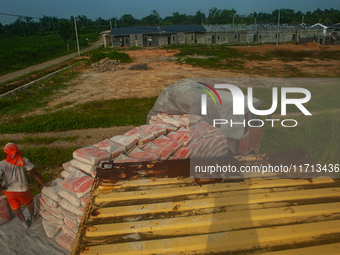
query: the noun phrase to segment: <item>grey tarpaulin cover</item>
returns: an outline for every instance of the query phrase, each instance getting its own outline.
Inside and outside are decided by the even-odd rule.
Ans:
[[[34,222],[30,228],[26,229],[23,227],[22,223],[19,219],[15,217],[14,219],[0,226],[0,254],[4,255],[58,255],[69,254],[69,251],[58,245],[56,241],[51,239],[46,236],[42,223],[42,219],[40,218],[35,222]],[[29,213],[27,207],[23,211],[26,218],[28,218]]]
[[[159,96],[154,106],[147,115],[147,124],[151,117],[159,113],[176,114],[180,115],[183,114],[190,114],[201,115],[201,95],[207,93],[200,88],[207,89],[207,87],[190,79],[181,79],[164,89]],[[244,116],[240,115],[233,115],[232,95],[227,89],[227,91],[215,89],[221,98],[222,106],[217,98],[216,99],[217,106],[209,95],[207,98],[207,115],[202,116],[206,122],[212,125],[214,119],[223,119],[228,120],[228,123],[220,126],[220,132],[227,137],[236,139],[240,139],[244,133],[244,127],[241,125],[236,125],[230,126],[230,122],[231,118],[235,122],[244,122]],[[247,98],[245,97],[244,102],[245,112],[248,112],[247,102]],[[253,98],[254,106],[261,101],[257,99]]]

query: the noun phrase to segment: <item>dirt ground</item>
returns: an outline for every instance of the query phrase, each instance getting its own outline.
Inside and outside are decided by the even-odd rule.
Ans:
[[[199,67],[193,67],[187,64],[178,64],[175,60],[174,54],[178,51],[155,48],[144,48],[146,49],[132,50],[127,51],[133,59],[132,63],[124,64],[120,64],[118,70],[105,72],[97,72],[85,65],[78,66],[77,69],[80,73],[79,77],[73,80],[70,86],[55,98],[51,100],[47,107],[51,109],[56,105],[67,102],[72,102],[73,104],[96,100],[125,98],[128,97],[142,97],[157,96],[163,89],[182,78],[254,78],[277,77],[286,77],[287,73],[302,74],[317,74],[321,75],[326,74],[332,77],[339,77],[340,61],[312,60],[286,62],[278,60],[264,61],[249,61],[245,63],[245,71],[235,70],[229,70],[207,69]],[[127,127],[118,127],[71,131],[58,133],[52,133],[32,134],[29,136],[69,136],[78,135],[78,139],[73,142],[64,142],[58,141],[51,144],[50,146],[77,146],[81,147],[86,146],[125,132],[134,127],[131,126]],[[340,45],[336,46],[321,46],[316,43],[309,43],[304,45],[286,44],[278,46],[280,50],[298,51],[305,50],[319,51],[322,50],[340,50]],[[266,44],[258,46],[235,46],[239,51],[264,53],[270,50],[275,50],[275,45]],[[148,70],[129,70],[130,66],[145,64],[148,66]],[[0,139],[15,137],[18,140],[18,134],[14,135],[6,135],[0,134]],[[31,114],[41,114],[45,113],[41,108]],[[19,133],[19,137],[23,135]]]

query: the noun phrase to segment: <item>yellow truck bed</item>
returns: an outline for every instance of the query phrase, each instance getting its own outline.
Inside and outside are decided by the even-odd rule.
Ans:
[[[105,169],[99,168],[71,254],[151,254],[264,254],[273,255],[290,254],[340,254],[340,181],[321,174],[308,178],[297,178],[288,174],[274,173],[265,175],[252,173],[231,175],[229,179],[193,179],[187,170],[190,166],[190,160],[171,161],[104,165]],[[233,164],[260,164],[271,162],[273,158],[286,162],[312,162],[308,156],[288,154],[284,156],[250,156],[234,158]],[[208,159],[215,162],[221,159]]]

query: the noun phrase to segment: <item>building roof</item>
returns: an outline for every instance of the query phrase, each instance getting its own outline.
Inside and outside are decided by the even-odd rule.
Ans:
[[[201,25],[171,25],[163,27],[155,26],[136,26],[128,27],[112,28],[111,33],[111,35],[119,35],[140,34],[165,34],[169,33],[188,32],[206,32],[205,28]]]

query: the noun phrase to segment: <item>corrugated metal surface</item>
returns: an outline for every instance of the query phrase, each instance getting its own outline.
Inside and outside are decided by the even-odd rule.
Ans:
[[[152,164],[111,166],[111,170],[106,170],[96,178],[73,249],[72,254],[266,254],[270,255],[289,254],[339,254],[340,243],[340,185],[338,181],[330,178],[294,179],[276,178],[280,175],[273,175],[263,178],[216,180],[218,183],[197,184],[197,181],[182,174],[176,177],[170,176],[165,166],[172,168],[177,165],[177,171],[188,167],[188,161],[169,162]],[[133,176],[129,171],[130,167],[135,168]],[[246,161],[253,159],[249,156]],[[244,157],[237,160],[244,161]]]

